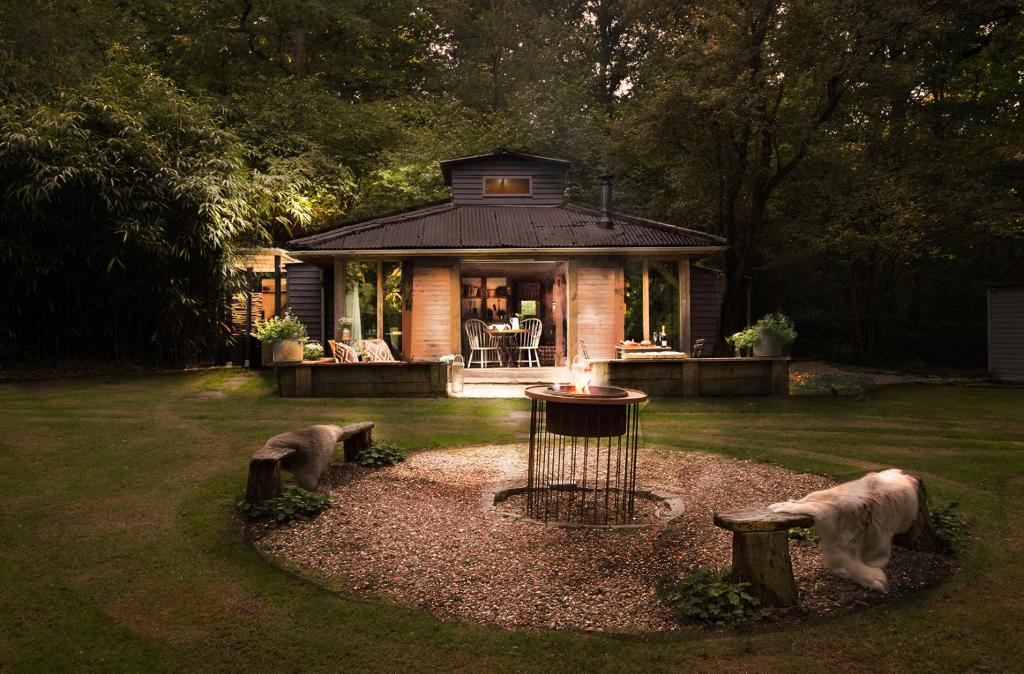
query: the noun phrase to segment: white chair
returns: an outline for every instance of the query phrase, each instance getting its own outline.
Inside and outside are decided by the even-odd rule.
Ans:
[[[469,358],[466,364],[467,368],[471,368],[476,354],[480,368],[487,367],[491,361],[501,366],[500,349],[493,342],[490,335],[485,332],[486,323],[478,319],[469,319],[464,323],[464,328],[470,348]]]
[[[531,367],[535,366],[540,367],[539,350],[539,344],[543,327],[541,319],[531,318],[523,321],[521,325],[527,332],[520,335],[519,358],[519,363],[522,364],[525,356],[527,366]]]

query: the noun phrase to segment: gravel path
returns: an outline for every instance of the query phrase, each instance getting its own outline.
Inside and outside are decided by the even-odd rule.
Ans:
[[[833,483],[826,477],[791,472],[778,466],[691,453],[640,450],[639,486],[666,490],[683,498],[686,514],[665,526],[623,531],[607,531],[552,528],[483,511],[481,497],[487,486],[521,480],[526,473],[525,448],[516,446],[419,452],[399,466],[374,471],[347,464],[333,466],[328,481],[333,505],[314,520],[277,528],[261,527],[254,531],[257,548],[352,595],[386,599],[427,610],[443,619],[464,619],[512,628],[545,628],[626,633],[677,629],[670,611],[657,597],[658,584],[690,568],[727,567],[730,563],[730,534],[712,525],[711,511],[766,504],[800,496]],[[822,616],[897,597],[909,590],[938,582],[952,571],[952,562],[943,556],[897,551],[887,570],[893,590],[881,597],[823,571],[816,544],[791,544],[795,576],[805,614]],[[789,612],[778,619],[798,619],[802,614]]]

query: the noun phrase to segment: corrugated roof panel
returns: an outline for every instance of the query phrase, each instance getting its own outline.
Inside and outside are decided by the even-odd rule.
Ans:
[[[536,248],[613,247],[698,247],[721,246],[725,243],[719,238],[699,232],[629,216],[613,215],[614,228],[608,229],[598,225],[600,214],[596,211],[572,205],[552,206],[447,205],[442,207],[434,206],[411,212],[377,219],[292,241],[294,249],[355,250],[435,248],[442,249],[477,248]]]

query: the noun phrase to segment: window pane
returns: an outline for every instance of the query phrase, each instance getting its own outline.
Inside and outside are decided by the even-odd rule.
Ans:
[[[484,183],[484,191],[485,195],[496,196],[530,196],[531,178],[492,177],[486,177]]]
[[[400,262],[384,262],[383,267],[383,281],[384,285],[383,306],[383,320],[384,338],[396,359],[400,358],[402,351],[402,267]]]
[[[353,340],[377,338],[377,278],[375,262],[352,262],[347,265],[346,315],[352,320],[351,334]]]
[[[639,342],[644,339],[643,326],[643,301],[642,280],[643,266],[641,260],[627,260],[624,264],[625,296],[624,329],[624,338]]]
[[[679,343],[679,286],[678,263],[674,261],[650,261],[648,265],[649,281],[650,327],[652,331],[665,331],[668,335],[669,346],[679,350],[688,350],[685,345]]]

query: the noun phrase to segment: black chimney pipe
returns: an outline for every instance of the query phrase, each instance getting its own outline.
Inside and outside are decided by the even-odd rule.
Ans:
[[[602,227],[609,229],[613,228],[613,222],[611,218],[612,185],[614,175],[606,174],[598,176],[601,183],[601,215],[598,224]]]

